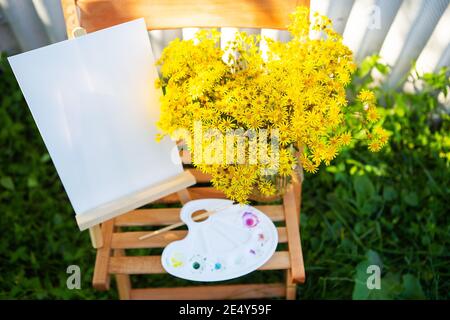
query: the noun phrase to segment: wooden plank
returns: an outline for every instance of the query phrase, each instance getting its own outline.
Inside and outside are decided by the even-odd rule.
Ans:
[[[122,232],[113,234],[112,243],[112,248],[132,249],[143,248],[162,248],[174,241],[183,239],[186,236],[187,232],[186,230],[177,230],[175,231],[168,231],[150,238],[139,240],[139,236],[140,237],[149,233],[148,231],[130,232]]]
[[[182,162],[185,165],[192,165],[192,161],[191,154],[189,150],[185,141],[183,140],[177,140],[177,145]],[[191,40],[188,38],[194,38],[195,33],[200,29],[196,28],[183,28],[185,29],[180,29],[180,34],[179,38],[185,40]],[[158,30],[161,32],[170,32],[173,30]],[[155,31],[150,31],[150,33],[151,33]]]
[[[298,216],[294,190],[294,186],[290,185],[284,197],[284,202],[286,227],[288,239],[288,243],[291,267],[292,277],[293,282],[299,283],[303,283],[305,280],[305,272],[302,252],[300,235],[299,226],[299,220]]]
[[[282,284],[277,283],[273,284],[246,284],[230,285],[208,286],[177,287],[175,288],[159,288],[133,289],[131,292],[131,299],[142,300],[146,299],[169,300],[195,300],[240,299],[248,299],[252,298],[257,299],[279,297],[285,296],[285,286]]]
[[[293,188],[294,196],[296,204],[296,209],[298,217],[298,221],[300,221],[301,204],[302,198],[302,182],[295,179],[294,178],[292,182]]]
[[[223,199],[226,198],[223,192],[216,189],[212,187],[192,187],[190,188],[189,189],[190,195],[192,199],[211,198],[219,198]],[[179,199],[177,193],[172,193],[174,194],[171,194],[154,201],[153,203],[179,203]]]
[[[111,242],[114,226],[114,220],[110,220],[102,223],[103,242],[103,246],[97,250],[94,272],[92,283],[94,288],[98,290],[108,290],[110,285],[110,275],[108,271],[108,268],[111,256]]]
[[[180,221],[179,215],[180,213],[180,208],[159,208],[155,209],[140,209],[132,211],[116,218],[114,223],[118,226],[158,226],[171,225]],[[262,205],[254,207],[263,212],[275,222],[284,221],[284,209],[282,205]]]
[[[309,0],[244,0],[234,1],[212,0],[122,0],[118,2],[113,0],[78,0],[77,4],[81,13],[81,25],[90,32],[105,28],[128,21],[144,17],[149,30],[182,28],[189,27],[242,27],[263,28],[286,29],[289,22],[289,13],[293,12],[298,5],[309,6]]]
[[[130,300],[131,286],[130,276],[126,274],[116,274],[115,277],[120,299],[123,300]],[[125,256],[125,251],[122,249],[117,249],[119,250],[114,250],[114,256],[118,257],[123,256]]]
[[[187,169],[195,178],[198,184],[199,183],[205,183],[210,182],[211,178],[212,178],[210,174],[206,174],[199,170],[200,169],[193,168],[189,168],[191,169]]]
[[[111,257],[109,265],[109,272],[115,274],[160,274],[165,272],[161,264],[161,256],[128,256],[126,257]],[[276,251],[270,260],[257,270],[283,270],[290,267],[289,253],[286,251]]]
[[[67,37],[69,38],[69,39],[73,37],[73,30],[78,27],[80,27],[80,23],[77,10],[76,0],[61,0],[61,5],[63,13],[66,26]]]
[[[138,209],[117,217],[116,220],[116,226],[156,226],[171,225],[180,221],[180,208],[157,208],[153,209]]]
[[[139,240],[139,237],[148,234],[148,231],[123,232],[113,233],[112,237],[111,246],[114,249],[126,249],[149,248],[160,248],[164,247],[170,243],[174,241],[183,239],[186,236],[187,232],[186,230],[177,230],[173,231],[168,231],[164,233],[160,234],[144,240]],[[287,243],[286,227],[277,227],[279,243]]]

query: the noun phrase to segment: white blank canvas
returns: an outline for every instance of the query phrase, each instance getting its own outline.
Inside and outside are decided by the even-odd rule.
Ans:
[[[154,82],[158,77],[144,19],[140,19],[11,57],[9,61],[77,216],[78,225],[83,229],[144,204],[150,199],[156,185],[183,173],[181,162],[173,154],[176,145],[170,139],[159,143],[154,140],[157,132],[155,124],[159,116],[159,98],[162,90],[154,88]]]

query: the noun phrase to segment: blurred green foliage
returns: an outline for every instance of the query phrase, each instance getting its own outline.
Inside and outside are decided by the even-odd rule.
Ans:
[[[299,287],[298,294],[303,299],[450,299],[450,226],[449,222],[450,176],[450,123],[449,110],[438,101],[438,95],[446,95],[450,82],[445,69],[436,74],[427,74],[415,82],[423,88],[415,93],[405,93],[375,85],[372,70],[386,75],[390,70],[375,56],[365,60],[361,65],[348,92],[350,103],[361,88],[373,87],[383,108],[384,125],[392,134],[389,145],[378,154],[369,153],[363,146],[344,151],[329,167],[315,175],[305,175],[301,223],[302,240],[308,281]],[[0,298],[74,299],[117,298],[115,290],[100,292],[94,291],[90,285],[95,257],[87,233],[78,232],[71,206],[5,57],[1,56],[0,64]],[[381,290],[368,290],[365,284],[368,276],[366,269],[371,264],[380,265],[382,270]],[[82,273],[81,290],[68,290],[66,286],[67,268],[71,264],[79,265]],[[243,281],[280,281],[283,275],[276,272],[258,272],[245,277]],[[150,277],[149,283],[168,286],[188,283],[166,275]],[[133,279],[134,284],[140,286],[139,280]]]

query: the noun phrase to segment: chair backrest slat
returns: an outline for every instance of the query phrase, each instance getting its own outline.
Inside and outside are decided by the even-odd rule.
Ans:
[[[138,18],[145,17],[148,30],[156,30],[192,27],[231,27],[285,29],[289,22],[289,15],[298,5],[309,6],[309,0],[119,0],[62,0],[63,9],[67,27],[68,35],[75,27],[80,26],[91,32]]]

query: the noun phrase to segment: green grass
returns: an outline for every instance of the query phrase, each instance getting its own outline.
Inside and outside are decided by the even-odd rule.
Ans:
[[[424,76],[425,88],[418,94],[409,94],[376,88],[379,101],[386,107],[383,114],[385,127],[393,133],[388,147],[378,154],[368,153],[362,145],[343,152],[328,168],[322,168],[317,175],[306,175],[304,183],[301,228],[307,278],[306,284],[299,286],[299,297],[303,299],[374,299],[378,298],[393,299],[411,298],[450,299],[449,252],[450,244],[449,203],[450,121],[448,113],[438,102],[437,95],[445,91],[450,82],[444,69],[440,74]],[[87,232],[80,233],[75,223],[74,214],[49,156],[6,60],[3,56],[0,65],[0,298],[39,299],[70,299],[117,298],[115,290],[100,292],[94,291],[90,285],[96,252],[91,247]],[[373,56],[362,64],[349,90],[350,102],[358,90],[371,84],[370,70],[376,68],[385,73],[390,71]],[[382,290],[368,291],[365,286],[366,268],[370,263],[382,265]],[[150,284],[164,286],[190,284],[165,275],[132,279],[135,286]],[[74,264],[80,266],[82,275],[81,291],[66,289],[67,267]],[[243,278],[242,281],[273,282],[283,279],[281,272],[257,272]]]

